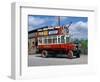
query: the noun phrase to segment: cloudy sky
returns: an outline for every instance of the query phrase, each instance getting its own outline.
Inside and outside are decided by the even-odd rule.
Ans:
[[[86,17],[78,17],[72,16],[74,17],[68,16],[61,16],[60,19],[60,25],[68,25],[71,21],[72,23],[72,24],[69,29],[70,29],[70,32],[72,36],[72,38],[87,39],[88,31],[88,18]],[[57,26],[58,24],[58,20],[57,16],[43,16],[33,15],[29,15],[28,18],[28,31],[32,31],[31,30],[45,26]]]

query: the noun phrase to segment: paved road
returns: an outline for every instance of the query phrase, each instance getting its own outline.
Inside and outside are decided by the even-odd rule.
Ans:
[[[41,54],[35,54],[33,55],[29,55],[28,58],[28,66],[46,66],[50,65],[48,66],[53,65],[68,65],[81,64],[87,64],[88,63],[88,59],[87,55],[81,55],[80,58],[69,59],[65,57],[60,56],[54,57],[43,58],[39,55]]]

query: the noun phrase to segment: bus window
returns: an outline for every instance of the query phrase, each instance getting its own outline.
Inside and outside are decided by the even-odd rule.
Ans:
[[[44,40],[44,44],[45,44],[49,43],[46,41],[49,39],[45,38]]]
[[[52,43],[52,39],[50,35],[48,38],[48,44]]]
[[[60,43],[60,37],[58,35],[58,43]]]
[[[69,37],[66,37],[66,43],[69,42]]]
[[[48,41],[48,43],[52,43],[52,39],[49,38]]]
[[[54,36],[53,39],[53,43],[57,43],[57,36]]]
[[[65,43],[65,38],[64,37],[66,36],[61,36],[61,43]]]

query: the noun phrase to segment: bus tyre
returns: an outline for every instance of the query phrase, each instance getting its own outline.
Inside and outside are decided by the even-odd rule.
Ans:
[[[71,49],[68,53],[68,58],[72,59],[73,57],[73,51]]]
[[[41,55],[44,59],[45,58],[48,56],[48,52],[45,50],[43,50]]]
[[[80,58],[80,50],[77,50],[76,57],[76,58]]]

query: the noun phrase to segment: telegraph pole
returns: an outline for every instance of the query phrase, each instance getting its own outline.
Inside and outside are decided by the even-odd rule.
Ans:
[[[60,16],[58,16],[58,26],[60,26]]]

